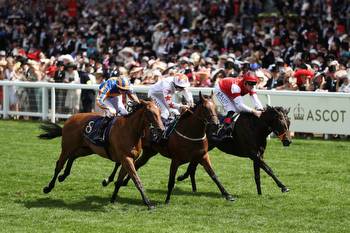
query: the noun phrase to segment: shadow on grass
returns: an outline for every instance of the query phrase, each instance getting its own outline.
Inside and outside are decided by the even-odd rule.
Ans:
[[[219,190],[211,192],[201,192],[203,191],[192,192],[192,190],[184,190],[177,187],[175,187],[171,195],[178,196],[203,196],[213,198],[222,198],[221,192]],[[161,189],[163,190],[155,189],[147,189],[147,193],[151,193],[164,195],[164,199],[166,197],[167,193],[167,189]],[[237,195],[233,195],[234,197],[238,197]]]
[[[66,209],[83,211],[102,212],[107,212],[108,210],[104,208],[108,205],[115,205],[122,204],[138,206],[147,208],[143,203],[142,199],[135,199],[126,197],[122,197],[118,196],[115,203],[110,203],[110,197],[88,196],[83,200],[75,202],[68,202],[64,200],[60,199],[53,199],[48,197],[46,198],[40,198],[33,200],[19,200],[14,202],[22,204],[28,209],[33,208],[51,208]],[[157,205],[162,202],[153,201],[151,200],[152,203]]]

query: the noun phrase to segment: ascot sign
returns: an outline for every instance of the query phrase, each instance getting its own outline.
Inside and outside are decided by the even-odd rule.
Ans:
[[[290,130],[297,132],[322,133],[331,134],[341,134],[350,135],[350,94],[336,93],[301,92],[285,91],[257,91],[260,99],[265,104],[269,104],[273,106],[282,106],[286,108],[290,108],[289,116],[291,120]],[[249,96],[245,102],[245,103],[249,103]]]
[[[336,122],[340,121],[343,123],[345,120],[345,116],[346,110],[330,110],[326,109],[324,110],[320,109],[312,110],[311,109],[306,113],[303,107],[301,107],[299,103],[294,109],[293,114],[294,120],[304,120],[304,117],[306,121],[323,121],[327,122],[329,121]]]

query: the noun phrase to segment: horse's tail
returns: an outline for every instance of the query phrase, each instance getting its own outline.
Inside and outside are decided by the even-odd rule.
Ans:
[[[41,139],[51,139],[62,136],[62,127],[57,124],[49,122],[48,122],[41,125],[40,124],[40,128],[46,132],[47,133],[40,134],[38,137]]]

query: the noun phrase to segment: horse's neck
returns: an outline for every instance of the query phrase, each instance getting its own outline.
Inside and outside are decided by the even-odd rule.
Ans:
[[[193,114],[185,118],[180,119],[180,120],[177,127],[178,130],[181,130],[181,132],[186,133],[186,136],[193,137],[201,137],[205,134],[206,126],[204,122],[197,117],[197,113],[195,111]]]
[[[126,132],[130,132],[130,137],[136,141],[141,137],[141,133],[143,132],[144,116],[143,117],[144,110],[141,109],[139,110],[126,118],[126,123],[124,126],[124,131]]]
[[[271,132],[272,127],[269,124],[268,118],[269,117],[264,114],[265,115],[262,115],[259,119],[259,129],[260,133],[264,135],[266,138],[272,131]]]

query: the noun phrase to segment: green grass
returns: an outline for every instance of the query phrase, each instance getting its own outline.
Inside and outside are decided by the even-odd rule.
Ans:
[[[350,166],[349,157],[350,141],[294,140],[290,148],[283,148],[280,142],[275,139],[269,141],[265,156],[266,160],[278,176],[290,189],[289,193],[282,194],[271,178],[262,172],[262,196],[257,196],[253,175],[252,162],[247,159],[239,158],[224,154],[217,150],[211,151],[212,163],[216,172],[226,189],[238,198],[235,202],[229,202],[222,198],[217,188],[201,167],[197,169],[197,193],[192,193],[189,180],[177,183],[169,205],[163,204],[166,194],[170,160],[160,156],[154,157],[139,173],[149,198],[157,206],[155,210],[148,211],[133,183],[121,189],[115,205],[109,202],[114,186],[102,187],[100,182],[112,171],[113,163],[96,155],[78,159],[74,165],[70,176],[62,183],[58,183],[51,193],[43,194],[42,189],[50,181],[60,149],[60,138],[48,141],[39,140],[36,136],[40,133],[37,122],[0,121],[0,232],[162,232],[294,232],[348,232],[350,223]],[[179,168],[178,174],[184,173],[186,166]]]

